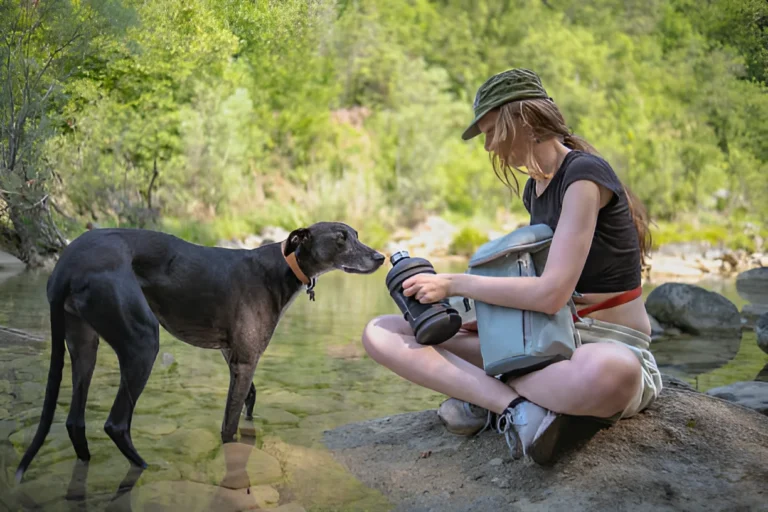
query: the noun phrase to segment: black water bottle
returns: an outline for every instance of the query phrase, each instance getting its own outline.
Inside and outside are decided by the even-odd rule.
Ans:
[[[403,282],[412,276],[422,273],[436,274],[434,268],[428,260],[421,258],[411,258],[407,251],[398,251],[391,256],[390,261],[393,267],[386,276],[386,283],[391,296],[410,325],[419,344],[426,345],[433,345],[441,343],[453,337],[461,328],[462,320],[458,312],[450,306],[448,300],[444,299],[438,302],[429,304],[422,304],[413,297],[406,297],[403,292]]]

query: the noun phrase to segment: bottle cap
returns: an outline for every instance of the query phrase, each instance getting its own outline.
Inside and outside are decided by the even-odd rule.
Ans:
[[[394,265],[401,260],[410,257],[408,251],[404,250],[398,250],[391,255],[390,260],[391,264]]]

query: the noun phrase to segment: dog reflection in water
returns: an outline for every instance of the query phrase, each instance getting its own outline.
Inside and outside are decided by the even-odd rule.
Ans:
[[[143,498],[140,505],[133,491],[145,469],[131,464],[126,474],[111,497],[88,495],[87,486],[89,463],[77,459],[74,463],[65,499],[69,506],[66,510],[73,511],[104,510],[108,512],[130,512],[142,510],[161,511],[179,511],[179,505],[183,503],[185,512],[207,511],[226,512],[259,508],[256,496],[250,493],[251,482],[247,470],[247,465],[254,448],[255,438],[242,436],[240,442],[223,444],[225,467],[219,468],[224,474],[217,487],[209,492],[192,495],[170,495],[176,491],[170,487],[167,495],[161,496],[154,493]],[[26,510],[46,510],[46,506],[40,503],[22,488],[16,492],[16,502]],[[55,510],[59,510],[60,502],[56,502]],[[108,499],[106,508],[103,504]]]

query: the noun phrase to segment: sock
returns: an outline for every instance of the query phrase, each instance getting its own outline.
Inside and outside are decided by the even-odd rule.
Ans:
[[[514,409],[518,404],[523,402],[527,400],[523,397],[519,396],[518,397],[511,401],[507,407],[507,409]]]

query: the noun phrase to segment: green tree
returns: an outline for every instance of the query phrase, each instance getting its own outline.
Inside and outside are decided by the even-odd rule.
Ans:
[[[50,181],[54,175],[53,163],[44,160],[42,150],[46,139],[52,135],[61,121],[56,115],[62,84],[78,72],[85,56],[92,51],[91,41],[107,28],[105,2],[27,1],[2,0],[0,4],[0,35],[2,42],[0,49],[0,175],[0,234],[5,245],[24,261],[33,266],[62,249],[65,239],[54,223],[51,211],[52,200],[48,191]],[[109,15],[118,19],[117,11],[112,10]]]

